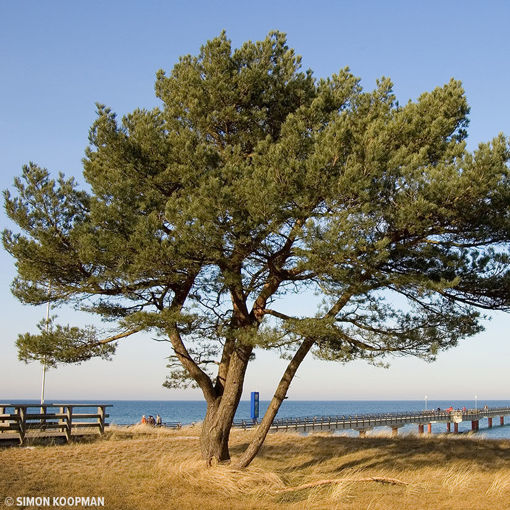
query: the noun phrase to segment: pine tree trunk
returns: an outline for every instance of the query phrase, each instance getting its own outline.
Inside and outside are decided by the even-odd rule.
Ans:
[[[241,397],[245,374],[252,348],[243,346],[234,352],[231,358],[223,392],[223,394],[212,401],[208,402],[206,417],[203,424],[200,443],[202,455],[208,466],[217,463],[225,463],[230,461],[230,457],[228,445],[229,437],[235,414]]]
[[[314,339],[306,338],[303,342],[289,363],[279,384],[271,402],[260,424],[257,428],[249,445],[245,451],[236,461],[234,467],[239,470],[247,467],[258,453],[266,437],[270,427],[285,397],[289,387],[298,368],[306,355],[314,343]]]
[[[231,424],[219,421],[219,408],[221,404],[221,397],[217,400],[207,405],[207,409],[206,416],[203,423],[200,440],[201,451],[202,455],[208,466],[214,463],[224,463],[230,461],[228,442]]]

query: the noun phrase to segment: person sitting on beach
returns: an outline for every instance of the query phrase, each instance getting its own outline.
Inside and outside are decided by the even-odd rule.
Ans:
[[[155,426],[155,420],[153,416],[151,415],[149,415],[148,421],[149,425],[154,426]]]
[[[156,420],[156,426],[160,427],[161,425],[162,427],[162,420],[160,415],[158,414],[157,413]]]
[[[147,420],[145,416],[146,415],[143,415],[141,420],[141,424],[143,425],[147,424]]]

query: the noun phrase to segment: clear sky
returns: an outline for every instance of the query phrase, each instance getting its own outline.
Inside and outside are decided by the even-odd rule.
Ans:
[[[153,90],[155,73],[159,68],[170,70],[181,54],[197,53],[201,44],[225,29],[236,47],[246,40],[261,40],[274,28],[287,33],[289,44],[303,57],[303,67],[312,69],[316,77],[325,77],[348,65],[362,80],[363,86],[370,89],[381,75],[392,77],[400,104],[453,78],[462,80],[471,107],[469,148],[502,132],[510,136],[510,2],[502,1],[304,1],[121,1],[43,1],[0,2],[0,188],[7,189],[26,162],[34,161],[55,173],[61,171],[80,178],[83,153],[97,101],[108,105],[119,114],[157,105]],[[434,365],[410,358],[395,359],[389,370],[374,368],[360,362],[342,365],[308,359],[303,363],[288,394],[291,399],[423,399],[426,394],[431,399],[510,398],[510,316],[495,313],[485,332],[442,355]],[[46,399],[200,399],[200,392],[162,389],[170,346],[140,334],[123,341],[113,362],[97,361],[48,371]],[[41,366],[18,363],[14,342],[18,333],[35,330],[35,325],[44,315],[45,309],[23,306],[10,295],[9,285],[15,273],[14,261],[1,249],[0,297],[2,314],[0,342],[0,400],[39,397]],[[285,363],[270,353],[261,353],[248,370],[245,397],[253,390],[260,390],[262,399],[270,398]],[[80,324],[91,323],[89,318],[71,311],[57,311],[62,321]],[[295,305],[306,309],[309,296],[296,297]],[[2,208],[0,228],[11,227]]]

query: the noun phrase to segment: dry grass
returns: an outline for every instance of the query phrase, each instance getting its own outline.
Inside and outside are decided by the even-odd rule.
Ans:
[[[154,429],[147,427],[113,428],[104,438],[89,442],[25,448],[0,448],[0,501],[6,496],[104,496],[107,509],[176,509],[180,510],[273,509],[322,509],[373,510],[440,509],[485,510],[489,508],[510,509],[510,441],[482,440],[457,436],[425,438],[412,436],[397,438],[383,437],[351,438],[321,434],[304,437],[298,435],[278,433],[269,436],[260,454],[247,470],[237,471],[221,465],[207,470],[200,458],[198,440],[199,427],[176,430]],[[232,434],[231,451],[234,456],[241,452],[249,441],[250,432],[237,431]],[[348,479],[341,482],[286,493],[282,489],[326,479]],[[389,485],[360,480],[369,477],[389,477],[409,482],[408,486]]]

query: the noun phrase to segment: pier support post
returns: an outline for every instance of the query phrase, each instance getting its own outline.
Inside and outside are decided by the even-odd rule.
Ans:
[[[488,417],[488,428],[492,428],[493,424],[493,420],[492,417]]]
[[[503,426],[504,424],[504,416],[500,416],[500,425]]]
[[[433,424],[429,423],[427,425],[427,433],[430,434],[432,433],[432,425]]]
[[[423,434],[424,432],[424,426],[423,424],[419,424],[418,426],[418,430],[419,434]]]
[[[451,431],[451,422],[447,422],[447,433],[450,433]]]
[[[457,434],[458,434],[458,423],[454,423],[454,433]]]
[[[472,428],[471,426],[472,431],[478,431],[479,429],[479,421],[477,420],[472,420]]]

